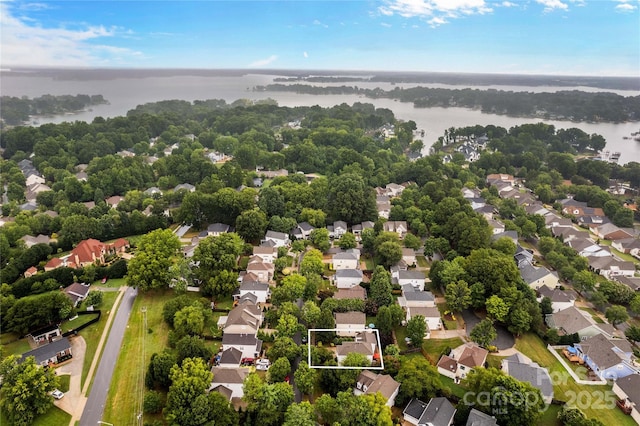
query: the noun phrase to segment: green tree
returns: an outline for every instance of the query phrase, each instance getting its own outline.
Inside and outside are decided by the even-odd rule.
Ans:
[[[419,237],[410,233],[409,233],[405,235],[404,240],[404,246],[415,250],[419,249],[421,247],[422,243]]]
[[[98,290],[91,290],[88,294],[85,300],[86,307],[87,306],[98,306],[102,303],[103,297],[103,292]]]
[[[200,289],[203,296],[208,297],[221,297],[230,296],[238,287],[238,274],[239,273],[227,270],[213,271],[212,277],[209,280],[204,282]]]
[[[211,410],[210,419],[214,420],[213,426],[223,425],[234,426],[238,426],[239,422],[239,417],[238,413],[234,408],[232,404],[227,400],[225,396],[218,392],[209,392],[208,397],[208,402]]]
[[[312,398],[314,392],[317,375],[316,370],[309,367],[306,361],[301,361],[297,369],[294,374],[294,379],[297,386],[300,391],[304,394],[309,395],[310,398]]]
[[[304,401],[300,403],[295,403],[289,406],[286,411],[283,426],[316,426],[317,424],[315,417],[314,407],[308,401]]]
[[[311,249],[305,253],[301,262],[300,267],[300,273],[303,275],[315,274],[320,275],[324,272],[324,266],[322,253],[316,249]]]
[[[375,270],[372,276],[369,289],[369,298],[375,301],[378,307],[393,304],[393,299],[390,273],[382,266],[378,265]]]
[[[257,413],[257,417],[260,421],[261,425],[271,426],[280,425],[284,422],[284,415],[288,407],[293,403],[294,397],[293,388],[287,383],[280,382],[272,384],[265,385],[262,394],[262,396],[258,402]]]
[[[545,296],[546,297],[543,297],[540,303],[541,311],[543,315],[547,315],[553,313],[553,311],[552,302],[550,298]]]
[[[635,295],[631,301],[629,303],[629,309],[635,316],[640,315],[640,295]]]
[[[407,323],[407,335],[410,339],[411,343],[414,347],[420,347],[422,344],[425,337],[427,331],[427,327],[424,316],[420,315],[416,315],[411,318]]]
[[[140,239],[136,253],[133,259],[129,260],[127,281],[128,285],[139,288],[143,291],[159,288],[168,288],[173,277],[170,272],[170,268],[175,260],[181,246],[179,238],[169,229],[158,229],[147,234]]]
[[[186,335],[176,342],[177,361],[180,365],[185,359],[190,358],[194,359],[198,358],[206,362],[210,361],[212,354],[212,350],[208,347],[203,339],[197,336],[192,336]]]
[[[212,412],[207,395],[207,391],[213,378],[212,374],[204,361],[198,358],[185,358],[179,368],[176,364],[171,370],[170,375],[172,384],[167,395],[167,404],[165,410],[166,420],[173,425],[190,426],[202,425],[212,420]]]
[[[628,320],[629,316],[625,307],[620,305],[613,305],[606,310],[605,315],[607,319],[611,324],[615,326]]]
[[[640,342],[640,327],[632,325],[625,330],[625,336],[629,339],[635,342]]]
[[[483,347],[489,346],[492,341],[497,337],[497,333],[495,328],[491,319],[486,318],[475,325],[471,331],[470,336],[471,340],[475,342],[479,345]]]
[[[459,312],[467,308],[471,305],[471,291],[467,283],[463,280],[459,280],[459,281],[448,284],[445,291],[445,299],[448,309],[452,312]]]
[[[297,318],[293,315],[285,313],[281,315],[276,326],[277,334],[280,337],[292,337],[300,328]]]
[[[321,309],[312,301],[306,301],[303,305],[301,309],[301,318],[306,324],[310,328],[315,328],[315,325],[318,321],[320,317],[321,313]]]
[[[286,357],[282,357],[277,359],[269,368],[268,373],[268,382],[270,383],[283,382],[288,375],[290,374],[291,370],[291,364]]]
[[[323,252],[328,251],[331,246],[331,243],[329,237],[329,231],[325,228],[316,228],[311,232],[310,236],[310,240],[314,247]]]
[[[386,241],[379,245],[376,249],[376,256],[379,264],[383,265],[384,267],[388,268],[394,265],[399,262],[402,258],[402,248],[398,242],[394,241]]]
[[[152,389],[159,385],[163,390],[168,390],[171,384],[170,373],[172,367],[177,364],[177,359],[173,352],[165,349],[162,353],[154,353],[151,358],[145,377],[145,383],[148,389]]]
[[[572,279],[572,283],[574,288],[577,292],[581,294],[586,291],[592,291],[595,287],[596,279],[593,273],[587,270],[583,270],[575,273]]]
[[[37,365],[34,357],[28,357],[21,363],[18,357],[11,355],[3,360],[0,364],[0,374],[2,381],[0,388],[0,407],[10,424],[21,426],[32,424],[37,416],[46,413],[53,405],[53,398],[48,394],[58,386],[58,379],[55,373],[54,369],[46,368]]]
[[[194,252],[193,260],[199,264],[195,276],[201,280],[205,281],[214,276],[216,271],[226,270],[230,270],[234,269],[237,263],[237,259],[243,251],[244,247],[244,242],[237,233],[225,233],[218,236],[210,236],[200,241]]]
[[[328,207],[330,216],[334,219],[340,219],[345,221],[350,224],[360,223],[369,220],[373,221],[377,218],[377,214],[375,200],[374,190],[366,184],[361,176],[351,173],[344,173],[336,175],[330,179],[328,199]]]
[[[149,414],[153,414],[160,413],[163,407],[163,403],[161,393],[157,391],[152,390],[152,391],[145,392],[144,396],[143,405],[143,412]]]
[[[273,344],[267,351],[267,357],[273,362],[280,358],[285,357],[292,363],[295,359],[295,358],[299,356],[301,352],[301,348],[289,337],[276,337]]]
[[[304,207],[298,217],[298,222],[308,222],[312,226],[318,228],[325,227],[326,223],[326,213],[319,209],[315,209]]]
[[[503,322],[505,321],[507,316],[509,313],[510,307],[503,299],[496,295],[494,295],[486,300],[486,304],[487,312],[491,317],[498,321]]]
[[[401,405],[413,398],[418,398],[422,400],[428,400],[436,396],[444,387],[441,381],[440,376],[436,368],[424,358],[411,358],[403,361],[396,378],[401,384],[397,402]]]
[[[506,375],[501,371],[494,368],[485,369],[479,368],[471,370],[463,382],[477,397],[474,403],[485,411],[495,413],[498,424],[511,424],[534,425],[542,414],[545,403],[539,390],[527,382],[521,382],[512,377]],[[482,398],[481,395],[489,395],[490,397]]]
[[[348,232],[341,236],[338,242],[339,247],[344,250],[352,249],[357,247],[357,244],[354,233]]]
[[[274,305],[279,306],[286,302],[293,302],[302,297],[303,296],[307,280],[304,276],[297,274],[293,274],[284,278],[282,284],[273,290],[271,299]]]
[[[196,306],[192,305],[183,308],[174,315],[174,327],[177,333],[181,336],[192,335],[190,336],[201,335],[203,331],[205,322],[205,317],[202,310]]]
[[[253,242],[257,241],[262,237],[263,237],[267,228],[268,222],[267,218],[264,212],[257,208],[254,209],[243,211],[237,218],[235,223],[236,231],[244,240]]]

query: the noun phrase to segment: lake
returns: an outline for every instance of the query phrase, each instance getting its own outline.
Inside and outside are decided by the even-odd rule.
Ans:
[[[92,121],[97,115],[105,118],[123,115],[140,104],[171,99],[180,99],[189,101],[211,99],[223,99],[229,103],[242,98],[256,100],[272,98],[282,106],[319,106],[328,107],[343,103],[352,104],[356,102],[371,103],[377,107],[391,109],[398,119],[415,121],[419,130],[425,130],[424,144],[427,148],[441,136],[447,128],[490,124],[507,128],[527,123],[545,122],[559,128],[577,127],[590,134],[596,133],[602,135],[607,141],[606,149],[612,152],[621,152],[619,164],[634,161],[640,162],[640,142],[624,138],[640,130],[640,121],[628,123],[577,123],[566,121],[511,117],[484,113],[464,108],[414,108],[413,104],[386,99],[371,99],[354,95],[319,95],[315,96],[285,92],[252,92],[254,86],[271,84],[275,76],[260,74],[249,74],[241,76],[187,76],[183,75],[164,77],[121,78],[93,80],[63,80],[28,74],[2,73],[2,95],[35,97],[45,94],[57,95],[102,94],[111,104],[94,106],[90,111],[84,111],[77,114],[38,118],[38,124],[77,120]],[[470,88],[536,92],[581,89],[579,90],[615,92],[625,96],[635,96],[637,92],[576,87],[524,86],[476,86]],[[354,82],[337,84],[388,89],[392,87],[389,83]],[[439,84],[421,84],[427,87],[460,88],[465,87]],[[397,87],[410,87],[418,84],[398,84]]]

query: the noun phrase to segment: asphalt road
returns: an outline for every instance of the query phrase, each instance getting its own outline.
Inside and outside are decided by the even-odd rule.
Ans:
[[[124,334],[132,308],[137,293],[137,289],[129,288],[125,293],[119,306],[115,317],[97,369],[94,377],[94,381],[80,421],[80,426],[95,426],[101,421],[114,369],[120,350]],[[103,420],[108,423],[108,419]]]

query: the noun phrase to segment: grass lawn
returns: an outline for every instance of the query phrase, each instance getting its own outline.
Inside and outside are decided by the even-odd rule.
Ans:
[[[601,324],[606,322],[597,314],[597,313],[594,309],[586,307],[581,307],[578,309],[588,312],[596,322]]]
[[[232,296],[228,296],[223,298],[217,299],[215,301],[215,305],[216,309],[227,309],[231,310],[233,307],[233,300]]]
[[[71,374],[63,374],[65,375],[60,375],[58,376],[59,380],[59,384],[58,389],[63,392],[67,392],[69,391]]]
[[[584,366],[577,363],[571,362],[565,358],[561,350],[557,349],[556,352],[561,357],[565,360],[566,363],[579,378],[583,380],[587,380],[588,373],[588,369]]]
[[[52,406],[47,412],[42,415],[38,416],[32,424],[32,426],[53,426],[68,425],[71,420],[71,415],[60,409],[54,406]],[[10,424],[6,417],[5,417],[4,413],[0,413],[0,425],[8,425]]]
[[[126,279],[124,278],[112,278],[114,279],[110,279],[104,284],[101,283],[101,280],[98,280],[93,283],[93,285],[102,287],[115,288],[119,288],[127,285],[126,283]]]
[[[368,257],[363,257],[366,267],[366,269],[372,271],[375,269],[375,265],[374,261],[371,257],[367,256]]]
[[[398,346],[401,351],[409,349],[409,348],[405,340],[407,336],[406,327],[398,326],[394,329],[398,345]]]
[[[540,426],[562,426],[562,423],[557,419],[558,414],[561,410],[562,407],[559,405],[550,405],[540,418],[538,419],[537,424]]]
[[[96,318],[97,313],[94,315],[79,315],[72,320],[68,320],[63,322],[61,326],[61,330],[71,330],[76,328],[87,323]],[[116,294],[118,293],[113,293]]]
[[[502,357],[497,355],[489,354],[486,361],[491,369],[491,367],[498,369],[502,368],[501,367],[502,360],[507,357]]]
[[[468,390],[459,384],[454,383],[454,380],[448,377],[441,375],[440,374],[440,378],[444,386],[449,388],[450,389],[452,394],[462,399]]]
[[[11,343],[2,343],[3,356],[16,355],[20,355],[31,350],[31,348],[26,337],[18,340],[9,339],[5,339]],[[3,334],[3,340],[5,340]]]
[[[620,410],[615,407],[611,408],[607,407],[607,399],[615,396],[611,390],[612,385],[578,385],[571,377],[559,361],[546,349],[546,345],[539,337],[532,333],[528,333],[516,339],[516,348],[541,366],[548,369],[554,386],[554,398],[569,403],[583,411],[588,418],[596,418],[606,425],[635,425],[635,421],[629,416],[624,415]]]
[[[445,316],[445,312],[447,311],[447,308],[445,303],[439,303],[441,304],[437,304],[437,306],[441,315],[444,326],[446,330],[454,330],[458,329],[458,322],[457,320],[447,319],[447,316]]]
[[[162,318],[162,310],[165,303],[176,296],[171,290],[140,293],[136,299],[133,307],[109,391],[103,419],[117,425],[131,424],[136,423],[135,417],[141,407],[141,398],[144,387],[144,375],[152,354],[162,352],[167,346],[169,328]],[[146,308],[145,314],[142,309]],[[146,324],[144,320],[146,314]]]
[[[439,360],[440,356],[447,348],[451,349],[460,346],[464,342],[458,337],[453,338],[445,339],[429,339],[425,340],[422,346],[423,349],[427,354],[431,361],[435,364]]]
[[[416,256],[417,265],[420,267],[426,267],[426,268],[430,267],[430,262],[424,257],[426,256]]]
[[[82,373],[82,385],[83,387],[94,356],[96,352],[99,341],[107,322],[108,315],[113,306],[119,292],[104,292],[102,304],[100,306],[102,313],[100,320],[96,323],[80,331],[79,334],[85,339],[86,345],[86,350]]]

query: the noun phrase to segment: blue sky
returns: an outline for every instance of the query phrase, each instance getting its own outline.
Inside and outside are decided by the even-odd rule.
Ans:
[[[0,65],[4,68],[15,66],[61,66],[161,68],[247,68],[473,72],[579,75],[640,75],[640,0],[476,0],[242,1],[39,1],[35,2],[0,0]]]

